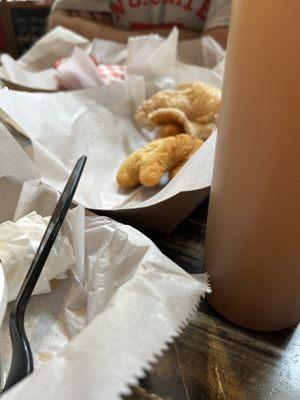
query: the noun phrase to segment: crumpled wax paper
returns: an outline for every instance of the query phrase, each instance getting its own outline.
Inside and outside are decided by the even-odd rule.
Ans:
[[[68,238],[74,250],[76,262],[69,272],[67,279],[51,281],[52,293],[32,297],[26,312],[25,327],[32,347],[36,369],[34,373],[3,395],[3,399],[58,399],[119,399],[121,395],[130,392],[129,385],[135,384],[184,326],[197,307],[200,297],[209,291],[205,274],[198,282],[165,256],[159,250],[150,240],[132,227],[101,216],[86,216],[82,206],[77,206],[69,212],[61,233]],[[1,91],[0,98],[11,115],[10,101],[16,100],[15,106],[22,116],[18,121],[32,121],[30,126],[21,127],[31,137],[34,157],[34,163],[0,124],[0,139],[5,158],[0,157],[0,190],[1,200],[0,221],[10,219],[16,221],[34,211],[43,217],[49,217],[52,213],[58,198],[57,187],[61,190],[79,153],[89,151],[90,161],[80,184],[78,195],[93,198],[96,192],[94,185],[113,185],[108,176],[112,163],[101,147],[97,148],[97,141],[100,134],[105,150],[112,149],[115,161],[119,152],[129,151],[147,140],[148,133],[138,130],[127,116],[129,109],[136,108],[134,102],[143,98],[145,89],[142,78],[134,78],[122,86],[113,86],[89,91],[75,92],[66,96],[54,94],[44,99],[39,93],[22,98],[23,94]],[[11,352],[8,328],[9,305],[1,336],[3,365],[6,374],[9,367]],[[208,142],[202,153],[198,153],[190,160],[196,163],[200,157],[203,167],[211,165],[204,160],[210,154]],[[97,157],[101,160],[101,171],[104,183],[98,179],[98,171],[91,168]],[[99,194],[101,201],[109,202],[115,195],[106,190]],[[115,192],[126,203],[129,194]],[[132,129],[131,135],[120,135],[124,128]],[[47,108],[52,114],[52,119],[46,120]],[[97,97],[102,90],[102,103],[97,102]],[[56,154],[48,147],[47,142],[54,145]],[[40,128],[43,133],[43,140],[38,140]],[[49,176],[42,183],[38,177]],[[109,137],[110,141],[106,146],[104,137]],[[61,96],[62,103],[56,101],[56,96]],[[160,192],[167,197],[166,188]],[[178,182],[174,181],[174,193]],[[14,134],[18,128],[14,123]],[[101,154],[95,154],[96,150],[101,150]],[[75,138],[72,131],[79,135]],[[147,192],[145,198],[151,198]],[[31,108],[34,103],[35,111]]]
[[[91,42],[77,34],[62,27],[57,27],[42,38],[24,55],[16,61],[6,54],[1,56],[2,67],[0,69],[0,76],[10,88],[26,90],[57,91],[64,87],[62,77],[54,67],[55,61],[71,56],[76,46],[86,54],[94,54],[101,64],[107,64],[134,65],[134,69],[139,71],[146,76],[144,68],[151,69],[162,74],[167,70],[171,69],[175,60],[181,64],[181,68],[190,70],[191,65],[211,69],[216,68],[215,72],[222,77],[223,69],[218,67],[225,60],[225,51],[212,37],[206,36],[196,39],[178,42],[178,31],[175,27],[169,37],[165,39],[157,35],[147,35],[142,37],[130,38],[127,46],[107,40],[95,39]],[[78,54],[64,67],[64,78],[77,75],[77,81],[81,82],[81,87],[90,87],[96,84],[101,86],[105,83],[96,76],[92,79],[85,78],[81,71],[86,68],[86,75],[93,75],[92,69],[83,54]],[[155,62],[157,58],[154,50],[161,46],[159,62]],[[71,88],[77,88],[73,84]],[[138,61],[134,62],[133,57]]]
[[[50,91],[59,90],[62,84],[54,67],[55,60],[70,56],[75,46],[89,53],[92,44],[85,38],[69,30],[62,27],[58,27],[48,33],[39,40],[17,61],[5,53],[1,57],[0,76],[9,87],[21,89],[38,90]]]
[[[104,85],[104,83],[95,64],[85,52],[77,47],[75,47],[72,53],[69,58],[61,60],[61,63],[57,66],[56,70],[60,79],[62,82],[64,87],[69,90],[73,89],[77,89],[93,87]]]
[[[84,153],[88,158],[87,165],[75,198],[78,203],[109,216],[132,224],[162,231],[169,232],[207,196],[211,180],[214,155],[215,135],[212,135],[168,184],[151,188],[140,187],[129,191],[124,191],[118,187],[115,177],[121,163],[135,150],[143,146],[154,137],[153,133],[136,125],[133,118],[136,109],[144,99],[160,89],[175,88],[179,82],[199,80],[221,86],[220,77],[209,69],[183,64],[175,59],[179,31],[174,30],[168,38],[163,40],[155,36],[136,38],[132,41],[128,58],[128,78],[123,82],[93,89],[52,94],[42,93],[21,93],[3,89],[0,93],[0,106],[22,129],[32,142],[33,158],[42,175],[42,180],[57,190],[62,190],[63,185],[75,162]],[[162,68],[166,61],[166,51],[170,62],[168,69]]]
[[[8,291],[8,301],[15,300],[19,291],[43,236],[50,219],[49,217],[43,218],[35,212],[32,212],[16,221],[7,221],[0,224],[0,258],[6,279]],[[66,272],[75,262],[75,258],[73,253],[73,249],[67,237],[59,234],[57,238],[38,281],[33,294],[41,294],[51,292],[50,281],[53,279],[63,279],[67,277]]]
[[[116,174],[121,163],[135,150],[145,145],[149,139],[149,133],[136,126],[132,118],[136,104],[143,95],[144,88],[143,81],[138,77],[133,77],[124,83],[95,89],[55,94],[35,94],[21,93],[4,90],[0,93],[0,105],[10,117],[20,125],[32,141],[33,160],[42,176],[42,181],[60,192],[77,159],[84,154],[89,158],[74,200],[90,209],[113,212],[116,216],[121,210],[127,222],[138,209],[140,225],[162,230],[175,227],[191,210],[189,206],[194,207],[204,199],[210,185],[213,166],[215,135],[211,136],[169,183],[151,188],[141,187],[128,191],[119,188],[116,181]],[[165,204],[164,219],[150,219],[154,212],[162,214],[157,208],[167,201],[174,201],[176,197],[178,201],[174,206]],[[181,194],[185,196],[182,200],[177,198]],[[22,107],[26,102],[26,108]]]
[[[69,212],[61,234],[68,236],[73,246],[76,259],[76,263],[69,273],[70,278],[52,283],[52,293],[31,298],[26,314],[25,326],[32,348],[37,369],[34,373],[3,395],[3,399],[50,399],[61,398],[65,400],[103,398],[113,400],[130,392],[129,385],[135,384],[173,339],[177,336],[197,307],[200,297],[209,291],[205,275],[198,281],[190,276],[160,252],[158,248],[146,237],[132,227],[118,223],[108,218],[91,215],[86,217],[83,207],[79,206]],[[50,215],[55,205],[56,200],[51,189],[44,185],[40,185],[38,192],[32,190],[32,180],[24,184],[16,215],[35,211],[43,216]],[[7,317],[3,324],[2,341],[3,368],[7,372],[11,353]]]
[[[174,28],[168,37],[165,40],[157,35],[153,35],[131,38],[128,45],[128,56],[126,61],[127,69],[127,75],[137,75],[143,77],[145,84],[145,97],[147,98],[151,96],[159,90],[172,89],[176,88],[179,83],[185,82],[204,81],[202,82],[213,84],[218,87],[222,87],[222,77],[212,68],[184,63],[179,60],[179,53],[178,40],[179,34],[178,29]],[[205,37],[199,40],[209,43],[214,39]],[[188,48],[191,46],[188,41]],[[184,41],[180,46],[184,46]],[[214,67],[218,68],[219,64]]]
[[[39,180],[40,174],[37,168],[30,158],[16,142],[5,127],[0,122],[0,205],[1,203],[0,212],[0,223],[9,220],[13,220],[15,211],[22,188],[23,182],[36,179]],[[4,207],[4,205],[9,205],[9,207]]]
[[[118,65],[104,64],[98,61],[95,55],[91,56],[76,46],[69,58],[58,60],[56,67],[56,71],[62,84],[65,89],[72,90],[102,86],[115,82],[121,82],[125,79],[126,71],[126,67],[122,65]]]

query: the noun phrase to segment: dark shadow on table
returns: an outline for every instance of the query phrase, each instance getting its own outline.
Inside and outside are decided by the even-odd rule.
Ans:
[[[171,234],[167,235],[162,233],[146,230],[142,230],[160,249],[163,253],[189,273],[201,273],[203,266],[204,246],[206,223],[208,204],[208,198],[188,216]]]

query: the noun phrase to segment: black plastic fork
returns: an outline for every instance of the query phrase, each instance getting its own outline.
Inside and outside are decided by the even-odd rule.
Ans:
[[[7,390],[32,372],[34,367],[32,354],[29,342],[25,332],[24,323],[25,310],[46,261],[57,236],[70,206],[81,176],[87,157],[83,155],[77,162],[72,173],[56,206],[46,230],[27,274],[22,285],[10,315],[9,324],[10,335],[12,344],[12,360],[8,376],[2,393]]]

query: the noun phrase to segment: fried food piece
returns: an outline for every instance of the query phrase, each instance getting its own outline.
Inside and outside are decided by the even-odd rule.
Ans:
[[[194,128],[185,115],[182,111],[175,108],[161,108],[149,114],[148,118],[150,123],[154,125],[158,125],[158,126],[167,124],[171,123],[175,123],[182,126],[183,130],[178,133],[185,133],[194,136],[195,134]]]
[[[170,136],[174,136],[176,135],[184,132],[184,130],[183,126],[176,123],[167,123],[169,124],[162,125],[160,128],[158,136],[161,138],[167,137]]]
[[[158,139],[148,144],[143,148],[138,150],[129,156],[121,166],[117,175],[117,181],[120,186],[124,188],[130,188],[140,184],[150,187],[156,185],[160,180],[163,174],[171,169],[187,157],[194,147],[194,140],[190,135],[180,134],[179,135]]]
[[[194,83],[195,82],[183,82],[177,85],[177,90],[183,90],[190,89]]]
[[[195,122],[191,122],[192,125],[195,132],[195,137],[199,138],[205,141],[216,128],[217,130],[217,125],[215,119],[214,121],[203,124],[200,124]]]
[[[195,82],[181,82],[183,83],[179,83],[177,86],[177,90],[184,90],[189,89],[193,86]]]
[[[200,123],[201,124],[211,121],[219,111],[221,98],[221,90],[213,85],[200,82],[195,82],[195,83],[179,85],[179,89],[162,91],[157,93],[149,99],[143,102],[136,112],[135,118],[137,122],[147,125],[153,124],[149,120],[149,115],[153,112],[162,108],[174,108],[182,111],[188,120]]]
[[[214,130],[218,128],[216,122],[209,122],[205,124],[199,124],[194,122],[190,122],[193,128],[192,136],[196,138],[202,139],[203,141],[207,140],[207,139]],[[186,133],[184,127],[176,123],[169,123],[165,125],[162,125],[159,131],[158,136],[160,137],[164,137],[173,136],[180,133]]]
[[[183,127],[185,133],[190,134],[194,133],[193,132],[193,128],[184,113],[180,110],[173,108],[161,108],[149,114],[149,120],[151,124],[158,125],[158,126],[167,124],[172,123],[174,123]]]
[[[191,122],[184,118],[179,114],[177,115],[177,112],[182,113],[178,110],[172,109],[162,109],[154,112],[150,114],[150,118],[154,123],[158,123],[162,125],[159,131],[159,137],[164,137],[173,136],[182,133],[190,134],[193,137],[201,139],[205,141],[216,128],[217,130],[217,123],[215,119],[212,121],[204,124],[200,124],[196,122]],[[171,117],[166,119],[166,116]],[[171,110],[167,112],[164,110]],[[176,118],[179,116],[180,115],[180,118]],[[172,122],[172,117],[173,119],[174,122]],[[173,116],[178,115],[175,117]]]
[[[179,171],[183,166],[191,157],[202,145],[204,142],[203,140],[196,138],[195,140],[194,138],[194,143],[193,148],[187,156],[186,158],[181,161],[171,169],[169,171],[169,179],[171,180]]]

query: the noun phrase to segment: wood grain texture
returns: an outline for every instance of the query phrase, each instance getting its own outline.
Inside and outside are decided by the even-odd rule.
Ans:
[[[202,302],[197,314],[179,337],[146,377],[140,382],[140,386],[133,388],[132,395],[123,399],[130,400],[300,400],[300,327],[275,333],[259,333],[240,328],[224,319],[211,308],[206,302]],[[197,273],[201,271],[203,259],[205,232],[206,203],[192,213],[170,236],[149,232],[144,232],[160,247],[163,252],[189,272]]]

